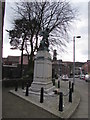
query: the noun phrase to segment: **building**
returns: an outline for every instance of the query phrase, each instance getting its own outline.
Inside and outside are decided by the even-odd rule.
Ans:
[[[65,61],[59,60],[55,59],[57,60],[53,60],[52,63],[52,67],[53,73],[61,76],[62,75],[66,75],[66,73],[69,77],[73,77],[73,62],[69,61]],[[75,62],[75,75],[80,75],[82,66],[86,63],[80,62]],[[89,66],[88,70],[90,68]],[[89,65],[89,62],[88,63]],[[86,70],[87,70],[87,69],[86,68]]]
[[[58,75],[59,76],[66,75],[66,73],[69,77],[72,69],[71,66],[72,66],[72,62],[70,62],[59,60],[54,60],[56,61],[52,61],[52,67],[53,73]]]
[[[13,78],[18,78],[22,76],[20,76],[21,74],[21,56],[9,56],[6,58],[1,59],[3,60],[2,73],[3,80],[5,78],[10,78],[8,79]],[[28,67],[28,59],[27,55],[23,55],[23,70],[22,68],[23,74],[26,74]]]
[[[73,76],[73,62],[67,61],[57,60],[57,54],[55,49],[54,52],[52,63],[52,77],[56,77],[60,76],[65,75],[67,74],[69,77]],[[11,76],[10,74],[12,73],[12,76],[15,76],[16,73],[16,76],[20,76],[19,73],[20,75],[21,63],[21,56],[8,56],[7,58],[3,58],[3,77],[6,76],[12,77]],[[89,72],[90,74],[90,61],[89,59],[86,63],[80,62],[75,62],[75,75],[79,75],[80,73],[81,68],[83,69],[81,70],[85,72],[85,73]],[[25,55],[23,57],[23,74],[26,74],[28,67],[28,57],[29,56]]]
[[[70,66],[71,66],[72,63],[70,62],[63,61],[60,59],[61,60],[57,60],[57,52],[55,49],[53,52],[52,68],[52,77],[66,75],[66,73],[69,77],[70,76],[71,70]]]
[[[19,56],[8,56],[7,58],[3,58],[3,65],[12,65],[12,66],[20,64],[19,63]]]
[[[87,60],[86,64],[85,62],[84,65],[82,67],[82,72],[83,70],[86,75],[86,73],[90,74],[90,60]]]
[[[25,53],[23,56],[23,65],[28,65],[28,57]],[[21,55],[19,58],[19,64],[21,64]]]
[[[17,66],[19,64],[20,66],[21,62],[21,56],[8,56],[7,58],[3,58],[3,65],[10,65],[15,66],[13,65]],[[23,56],[23,65],[28,65],[28,57],[25,53]]]

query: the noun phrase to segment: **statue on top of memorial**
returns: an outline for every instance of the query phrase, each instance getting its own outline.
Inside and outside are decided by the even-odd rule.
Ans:
[[[49,43],[48,39],[50,31],[49,28],[46,28],[46,29],[40,32],[40,36],[42,36],[43,37],[40,43],[39,50],[45,50],[49,51],[48,47],[49,49]]]

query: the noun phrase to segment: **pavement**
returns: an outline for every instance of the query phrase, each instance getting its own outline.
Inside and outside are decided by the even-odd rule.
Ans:
[[[3,113],[3,117],[7,118],[7,117],[11,118],[9,117],[27,118],[68,118],[72,117],[72,116],[79,105],[80,101],[80,96],[79,92],[75,90],[72,95],[72,103],[69,102],[69,94],[68,96],[69,91],[68,86],[69,86],[69,82],[67,81],[61,81],[60,84],[60,92],[63,92],[63,112],[59,111],[59,95],[55,94],[50,94],[46,96],[44,96],[44,102],[42,103],[40,103],[40,96],[32,94],[29,94],[29,96],[25,96],[25,92],[24,94],[21,88],[19,88],[18,91],[16,91],[13,89],[10,90],[9,93],[10,91],[9,96],[11,93],[13,97],[17,97],[17,99],[21,100],[22,98],[22,101],[26,104],[26,101],[30,106],[28,106],[26,105],[27,107],[26,111],[26,113],[24,109],[26,108],[26,106],[22,111],[21,107],[22,109],[25,105],[21,106],[20,105],[20,104],[22,105],[22,103],[23,102],[16,101],[20,103],[19,104],[20,108],[19,108],[21,111],[19,115],[18,114],[18,112],[17,113],[17,115],[16,113],[15,110],[17,111],[16,108],[14,109],[14,114],[11,114],[11,117],[10,114],[11,113],[6,112],[6,115],[4,111],[5,111],[5,107],[4,105]],[[56,81],[56,89],[57,87],[57,79]],[[13,103],[17,105],[18,103]],[[9,105],[9,110],[11,109]],[[30,107],[29,109],[28,111],[28,107]],[[29,110],[30,112],[30,113],[28,112]],[[32,107],[32,111],[31,109]],[[16,114],[16,117],[15,115]]]
[[[90,86],[90,82],[86,82],[85,80],[82,80],[78,78],[76,79],[75,80],[75,89],[79,92],[80,96],[80,103],[78,107],[74,113],[72,117],[73,118],[90,118],[89,115],[90,115],[89,110],[89,104],[90,96],[89,92]]]

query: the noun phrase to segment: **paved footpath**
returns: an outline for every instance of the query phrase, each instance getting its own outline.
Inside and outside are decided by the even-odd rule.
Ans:
[[[90,83],[83,81],[85,80],[77,79],[76,77],[75,85],[75,89],[77,89],[79,91],[81,99],[80,98],[80,103],[76,111],[72,116],[72,118],[88,118],[88,105],[89,107],[88,102],[88,84],[90,84]]]
[[[72,104],[75,106],[76,106],[77,102],[78,104],[79,98],[78,101],[75,93],[73,96],[73,103],[70,103],[68,101],[68,96],[64,97],[64,111],[62,113],[57,110],[59,109],[58,106],[59,96],[55,97],[45,97],[44,103],[42,104],[39,103],[39,102],[39,98],[37,99],[33,99],[33,97],[31,96],[25,97],[25,95],[23,95],[23,98],[25,99],[22,99],[22,93],[19,93],[20,96],[21,94],[21,97],[19,97],[13,94],[9,93],[9,90],[11,90],[14,88],[3,88],[3,108],[2,110],[3,118],[57,118],[59,115],[61,118],[64,117],[66,118],[71,116],[69,115],[72,114],[73,110],[74,110],[72,106]],[[68,89],[68,85],[67,82],[63,82],[62,80],[61,89],[63,92],[64,90],[64,94],[68,92],[67,89]],[[35,100],[35,104],[34,104],[33,103]],[[39,104],[35,105],[37,103],[38,101],[38,103]],[[15,93],[18,94],[19,90],[18,92]],[[16,90],[12,91],[15,92],[15,91]],[[28,101],[31,100],[30,102]],[[42,108],[44,107],[45,109]],[[28,100],[25,100],[26,99]],[[41,107],[38,107],[39,106]]]
[[[2,117],[5,118],[37,118],[41,117],[42,118],[46,118],[47,115],[47,118],[54,118],[56,117],[52,115],[48,113],[48,112],[41,109],[38,109],[38,107],[32,104],[31,103],[24,100],[19,97],[16,96],[10,93],[9,94],[9,90],[14,89],[12,88],[3,88],[2,97]]]

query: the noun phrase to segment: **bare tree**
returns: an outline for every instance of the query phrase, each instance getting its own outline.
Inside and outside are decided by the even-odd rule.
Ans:
[[[23,2],[16,3],[17,9],[18,10],[15,10],[19,15],[21,19],[24,18],[25,20],[25,24],[23,24],[27,26],[26,28],[24,25],[25,31],[23,32],[28,32],[27,37],[29,40],[30,44],[30,63],[32,63],[31,61],[33,61],[34,52],[38,50],[39,39],[38,39],[40,32],[41,31],[45,29],[45,28],[49,28],[50,32],[49,35],[50,33],[49,41],[51,49],[54,47],[52,46],[59,46],[62,50],[63,46],[66,46],[66,42],[69,40],[65,39],[68,34],[68,30],[70,26],[70,25],[74,19],[75,19],[77,14],[76,15],[76,10],[72,9],[72,8],[69,2],[62,0],[57,1],[59,2],[47,2],[49,1],[41,2],[36,2],[38,1],[32,2],[27,2],[23,1]]]
[[[76,19],[75,18],[77,14],[76,15],[76,10],[72,9],[70,3],[65,0],[66,1],[60,0],[57,2],[51,2],[51,3],[47,1],[43,2],[36,2],[38,1],[32,2],[23,2],[15,4],[17,5],[17,10],[16,12],[22,17],[23,17],[30,22],[32,22],[33,18],[34,19],[38,22],[38,28],[35,33],[34,31],[36,30],[31,26],[30,25],[31,33],[32,35],[30,39],[31,45],[32,46],[31,48],[32,50],[31,49],[32,54],[37,48],[38,44],[38,38],[39,32],[47,27],[50,29],[50,34],[49,41],[51,44],[52,45],[56,46],[58,43],[59,47],[59,48],[66,45],[66,41],[67,42],[69,41],[65,39],[65,36],[69,35],[68,34],[68,30],[72,21]],[[34,49],[32,44],[32,41],[31,43],[33,37],[34,37],[35,34],[36,38],[34,42],[36,43],[36,45]]]

